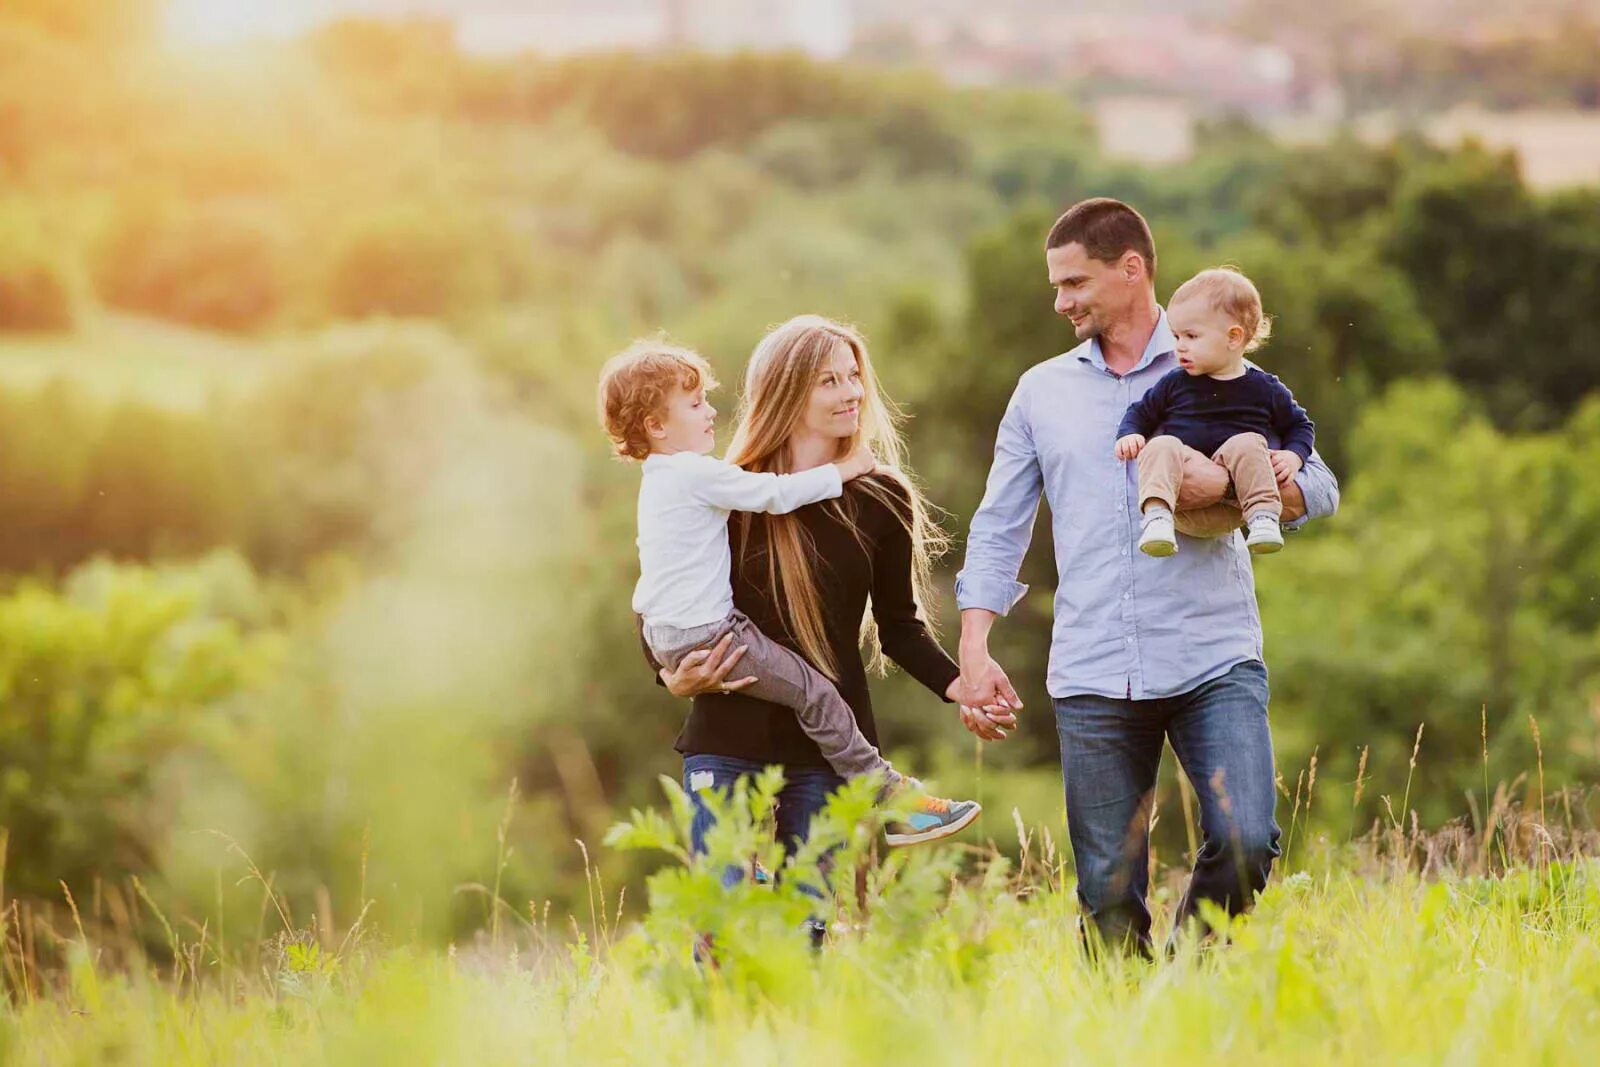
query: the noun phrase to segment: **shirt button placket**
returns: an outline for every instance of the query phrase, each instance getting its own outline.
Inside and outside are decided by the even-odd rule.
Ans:
[[[1131,699],[1134,690],[1133,683],[1140,675],[1137,653],[1135,615],[1132,600],[1134,584],[1134,563],[1129,548],[1140,520],[1127,488],[1127,471],[1120,460],[1117,465],[1117,488],[1126,520],[1120,553],[1123,561],[1124,583],[1122,613],[1124,628],[1124,645],[1126,656],[1126,691]],[[1119,399],[1122,412],[1131,404],[1131,375],[1124,375],[1119,381]]]

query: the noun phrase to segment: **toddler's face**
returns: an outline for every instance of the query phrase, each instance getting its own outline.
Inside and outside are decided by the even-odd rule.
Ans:
[[[1245,338],[1243,327],[1212,307],[1208,301],[1201,299],[1185,299],[1173,303],[1168,310],[1168,321],[1176,340],[1176,353],[1180,366],[1192,376],[1236,371],[1242,363]]]
[[[659,453],[694,452],[702,454],[710,453],[715,448],[715,420],[717,412],[708,399],[704,387],[690,391],[679,387],[668,398],[664,412],[650,429],[654,450]]]

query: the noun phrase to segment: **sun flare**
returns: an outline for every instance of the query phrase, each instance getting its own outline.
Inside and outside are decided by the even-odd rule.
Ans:
[[[164,23],[168,38],[179,46],[198,46],[224,44],[262,37],[285,35],[304,25],[314,14],[312,0],[167,0]]]

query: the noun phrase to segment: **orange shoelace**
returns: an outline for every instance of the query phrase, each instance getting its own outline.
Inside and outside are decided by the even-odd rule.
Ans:
[[[946,799],[929,795],[924,795],[919,802],[919,807],[923,810],[939,814],[947,814],[951,803]]]

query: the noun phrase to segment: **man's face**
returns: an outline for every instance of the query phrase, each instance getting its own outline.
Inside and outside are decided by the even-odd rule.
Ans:
[[[1050,285],[1055,289],[1055,312],[1070,319],[1079,342],[1099,335],[1127,314],[1135,291],[1138,269],[1128,262],[1133,253],[1126,253],[1116,262],[1106,263],[1091,257],[1081,244],[1074,242],[1046,251]]]

